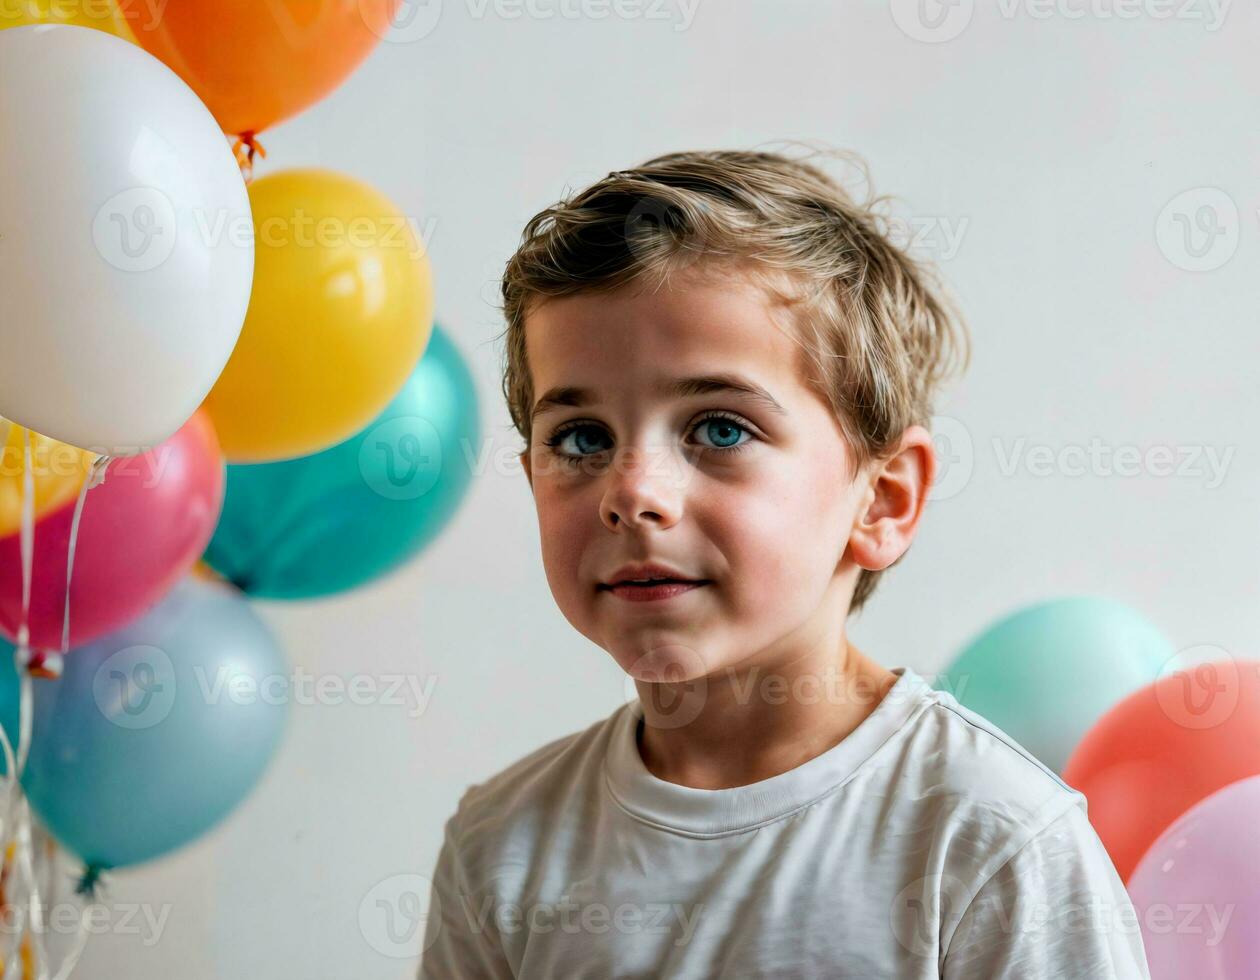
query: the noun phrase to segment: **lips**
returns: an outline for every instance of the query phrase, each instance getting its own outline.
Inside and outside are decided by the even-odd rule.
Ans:
[[[685,573],[666,564],[655,562],[642,562],[623,565],[614,572],[598,587],[602,590],[613,590],[620,587],[633,587],[644,588],[657,585],[692,585],[707,584],[707,580],[690,576]]]
[[[702,580],[687,581],[671,580],[660,580],[645,584],[618,583],[606,588],[615,597],[635,602],[650,602],[670,599],[704,587],[707,583]]]
[[[700,584],[704,580],[685,579],[673,577],[649,577],[642,579],[624,579],[614,582],[600,585],[600,589],[611,589],[625,586],[642,587],[664,584]]]

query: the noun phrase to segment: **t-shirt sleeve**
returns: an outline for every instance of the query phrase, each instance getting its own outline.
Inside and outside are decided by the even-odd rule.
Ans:
[[[1150,980],[1136,911],[1102,843],[1088,821],[1083,803],[1077,803],[1035,835],[981,886],[958,922],[942,965],[946,980],[1026,980]]]
[[[417,980],[461,980],[465,978],[513,978],[513,973],[503,953],[495,923],[488,906],[477,905],[469,888],[458,845],[457,812],[445,823],[443,844],[434,870],[420,964]]]

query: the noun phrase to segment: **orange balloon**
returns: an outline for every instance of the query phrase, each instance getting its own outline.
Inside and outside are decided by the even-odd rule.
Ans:
[[[174,70],[204,101],[227,134],[256,133],[318,101],[343,81],[387,33],[401,0],[184,0],[161,4],[150,0],[118,0],[118,7],[139,44]]]
[[[1122,877],[1126,881],[1143,855],[1165,829],[1194,804],[1237,780],[1260,774],[1260,662],[1224,660],[1184,667],[1125,698],[1108,711],[1086,734],[1067,762],[1062,779],[1086,795],[1090,820]]]

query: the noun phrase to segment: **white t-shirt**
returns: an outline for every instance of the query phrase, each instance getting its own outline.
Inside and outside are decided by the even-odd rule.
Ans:
[[[1135,909],[1086,815],[1085,799],[1003,732],[907,668],[896,668],[897,680],[871,714],[842,742],[796,768],[754,784],[719,790],[698,790],[658,779],[642,763],[635,737],[643,706],[635,700],[589,728],[546,745],[464,794],[445,828],[445,840],[433,876],[420,980],[515,977],[575,980],[622,978],[945,978],[1029,980],[1149,979]]]

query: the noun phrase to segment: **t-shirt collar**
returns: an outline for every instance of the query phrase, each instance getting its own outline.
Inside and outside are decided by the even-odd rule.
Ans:
[[[847,781],[874,752],[899,730],[921,702],[928,683],[909,667],[890,668],[897,678],[875,709],[841,742],[799,766],[765,780],[739,787],[712,790],[689,787],[658,779],[644,765],[636,743],[636,731],[644,709],[637,699],[626,704],[613,717],[605,765],[606,784],[616,803],[634,817],[652,825],[697,837],[713,837],[743,831],[773,821],[820,799]]]

